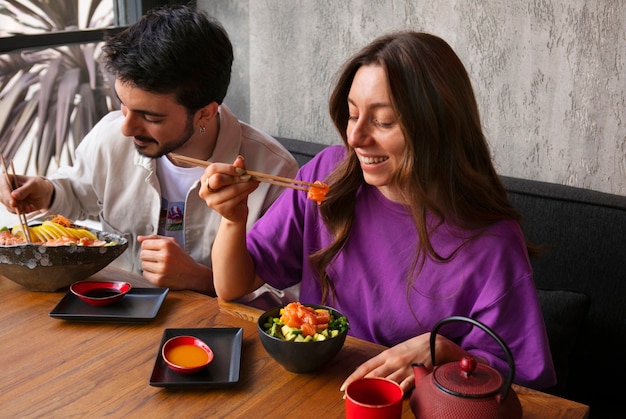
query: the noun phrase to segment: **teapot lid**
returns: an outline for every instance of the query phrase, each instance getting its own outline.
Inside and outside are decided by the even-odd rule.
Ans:
[[[458,362],[450,362],[436,367],[433,371],[433,381],[441,390],[456,396],[473,398],[486,397],[501,391],[503,380],[499,372],[487,365],[477,363],[472,357],[464,357]]]

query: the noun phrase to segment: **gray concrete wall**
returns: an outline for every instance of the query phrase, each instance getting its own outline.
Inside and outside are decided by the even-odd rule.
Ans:
[[[349,55],[382,33],[406,28],[433,33],[448,41],[464,62],[472,79],[496,166],[501,174],[553,182],[626,195],[626,3],[622,0],[341,0],[198,0],[199,7],[220,20],[231,35],[236,52],[232,86],[226,102],[241,118],[274,135],[328,144],[339,140],[328,116],[327,103],[333,78],[341,65]]]

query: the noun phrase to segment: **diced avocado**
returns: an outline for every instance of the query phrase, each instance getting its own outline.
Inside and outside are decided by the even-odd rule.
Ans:
[[[295,340],[297,336],[301,336],[302,335],[302,331],[301,330],[297,328],[293,328],[286,325],[281,326],[281,330],[285,340]]]
[[[282,339],[284,337],[283,336],[282,332],[277,324],[272,324],[268,331],[268,333],[270,336],[277,337]]]
[[[281,328],[282,334],[286,337],[291,332],[291,328],[289,326],[285,325],[284,324]]]

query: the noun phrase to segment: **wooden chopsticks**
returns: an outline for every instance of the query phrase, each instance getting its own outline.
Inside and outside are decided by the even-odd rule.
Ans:
[[[1,160],[3,169],[4,170],[7,182],[12,190],[17,189],[17,180],[13,163],[13,161],[10,162],[11,174],[9,174],[4,157],[0,155]],[[27,243],[31,244],[32,240],[28,226],[28,221],[25,214],[21,212],[18,205],[16,208],[16,210],[23,233],[25,239]]]
[[[251,175],[254,180],[280,186],[304,191],[308,191],[312,187],[319,187],[313,183],[294,179],[257,172],[249,170],[245,170],[247,174]],[[177,161],[197,166],[207,167],[212,163],[210,162],[181,155],[174,153],[167,154],[173,159]]]

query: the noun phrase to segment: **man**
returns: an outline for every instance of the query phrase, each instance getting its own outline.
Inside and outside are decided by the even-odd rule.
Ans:
[[[70,219],[99,219],[104,230],[124,235],[130,241],[129,250],[116,261],[114,265],[139,273],[156,285],[173,289],[191,289],[210,294],[214,293],[211,265],[211,249],[221,216],[207,207],[198,195],[202,167],[189,167],[171,160],[166,155],[171,152],[207,161],[231,162],[239,155],[244,156],[248,169],[292,178],[298,170],[296,160],[275,139],[238,120],[222,102],[229,86],[233,56],[231,41],[221,25],[191,7],[176,5],[153,10],[129,28],[107,40],[103,48],[106,68],[115,75],[115,90],[121,102],[121,111],[114,111],[103,118],[76,148],[74,166],[61,167],[50,179],[19,176],[20,187],[11,193],[4,182],[0,182],[0,200],[13,213],[18,203],[24,211],[41,211],[45,214],[61,214]],[[251,196],[249,227],[258,219],[283,190],[263,182]]]

